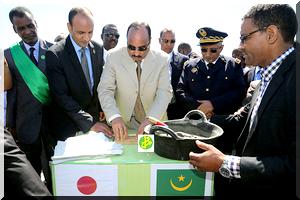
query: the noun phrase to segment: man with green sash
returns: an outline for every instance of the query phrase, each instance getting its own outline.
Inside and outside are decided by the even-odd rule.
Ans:
[[[35,170],[40,176],[42,169],[47,183],[51,183],[49,175],[47,157],[43,152],[44,144],[49,143],[41,140],[45,137],[45,112],[46,106],[50,100],[49,95],[49,90],[48,81],[45,75],[45,52],[52,44],[38,38],[37,31],[37,24],[30,10],[24,7],[17,7],[10,10],[9,17],[13,27],[14,31],[19,35],[22,40],[4,51],[4,55],[7,61],[9,69],[11,73],[13,87],[7,92],[7,118],[6,127],[13,132],[14,137],[19,147],[23,151]]]

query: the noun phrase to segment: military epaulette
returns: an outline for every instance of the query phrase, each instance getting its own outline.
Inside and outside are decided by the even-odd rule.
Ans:
[[[236,58],[234,59],[235,63],[240,64],[241,62],[242,61],[238,58]]]
[[[190,59],[186,61],[185,62],[183,68],[184,69],[189,66],[193,67],[194,65],[195,67],[201,58],[192,58],[194,59]]]
[[[226,56],[221,55],[220,57],[222,61],[226,63],[227,61],[228,60],[224,57]]]
[[[186,60],[184,63],[183,68],[184,70],[185,68],[189,63],[190,60]]]

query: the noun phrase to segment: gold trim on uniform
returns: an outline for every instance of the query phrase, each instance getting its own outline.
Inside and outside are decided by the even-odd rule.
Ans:
[[[194,66],[191,70],[192,73],[197,73],[198,69],[195,67]]]
[[[204,37],[208,34],[207,33],[204,29],[200,29],[199,32],[199,34],[203,37]]]
[[[242,63],[240,62],[242,61],[238,58],[234,58],[236,59],[234,61],[238,64]]]

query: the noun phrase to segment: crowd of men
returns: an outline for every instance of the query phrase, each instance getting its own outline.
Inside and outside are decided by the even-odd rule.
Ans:
[[[71,9],[68,16],[68,35],[60,34],[53,44],[38,37],[37,24],[31,11],[24,7],[13,8],[9,14],[13,29],[20,37],[21,41],[5,50],[5,89],[7,93],[6,127],[7,143],[5,154],[5,182],[13,187],[5,187],[5,194],[9,196],[19,195],[48,196],[52,190],[51,175],[48,163],[58,140],[65,140],[69,137],[91,131],[102,132],[120,142],[128,138],[128,129],[136,129],[138,134],[143,134],[145,127],[151,123],[149,116],[162,120],[182,118],[188,111],[196,109],[202,111],[210,120],[223,128],[224,132],[216,147],[197,141],[199,148],[203,149],[203,153],[190,153],[190,163],[198,170],[216,172],[215,183],[216,198],[223,198],[229,196],[252,196],[258,194],[265,196],[295,196],[295,105],[295,56],[294,39],[298,26],[295,12],[290,6],[283,4],[263,4],[252,7],[243,19],[241,27],[241,44],[233,53],[233,57],[222,56],[223,41],[229,34],[209,27],[202,27],[195,31],[202,55],[195,55],[188,44],[182,42],[178,47],[178,53],[174,49],[176,39],[174,30],[167,28],[161,30],[158,41],[152,41],[151,26],[145,22],[134,22],[129,25],[126,33],[127,47],[116,47],[120,36],[116,26],[112,24],[105,25],[101,32],[102,45],[93,40],[94,21],[92,12],[86,7],[76,7]],[[12,173],[14,159],[22,157],[19,162],[24,163],[24,155],[20,155],[20,151],[13,157],[11,147],[23,150],[29,163]],[[45,188],[35,179],[42,171],[45,177]],[[152,42],[160,42],[161,52],[150,48]],[[17,175],[23,171],[32,171],[25,176]],[[43,188],[37,188],[35,194],[34,183]],[[32,185],[27,181],[32,178]],[[18,194],[14,189],[19,187]]]

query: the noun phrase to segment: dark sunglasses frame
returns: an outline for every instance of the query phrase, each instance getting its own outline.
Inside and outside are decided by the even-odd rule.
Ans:
[[[145,46],[135,47],[135,46],[128,44],[127,43],[127,48],[132,51],[137,51],[135,50],[140,51],[146,51],[148,48],[150,43],[149,43]]]
[[[119,34],[108,33],[103,34],[107,37],[112,38],[113,36],[117,38],[118,40],[120,36]]]
[[[166,44],[170,42],[172,44],[173,44],[177,41],[175,39],[167,40],[169,39],[160,39]]]
[[[219,48],[211,48],[209,49],[205,48],[201,48],[201,52],[205,53],[209,51],[208,50],[212,53],[217,53],[218,49]]]

